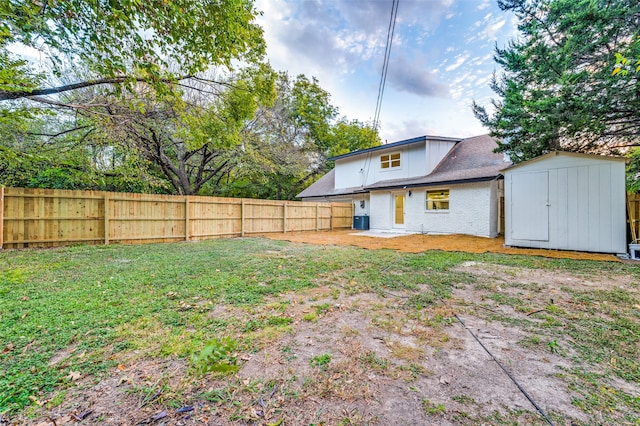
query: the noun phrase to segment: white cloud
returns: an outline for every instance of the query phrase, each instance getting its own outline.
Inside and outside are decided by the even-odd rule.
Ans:
[[[491,4],[490,0],[483,0],[483,1],[479,6],[478,4],[477,10],[483,10],[491,6]]]
[[[485,28],[484,32],[488,39],[494,39],[496,38],[496,34],[506,23],[506,19],[502,19],[497,21],[492,22]]]
[[[449,65],[445,68],[445,71],[450,72],[458,68],[465,63],[470,56],[470,54],[466,52],[465,53],[457,55],[453,64]]]

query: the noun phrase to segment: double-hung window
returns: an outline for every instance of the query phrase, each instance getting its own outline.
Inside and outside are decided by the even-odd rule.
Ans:
[[[400,158],[400,153],[398,152],[399,153],[394,153],[381,155],[380,160],[381,169],[387,169],[391,168],[400,167],[401,163]]]

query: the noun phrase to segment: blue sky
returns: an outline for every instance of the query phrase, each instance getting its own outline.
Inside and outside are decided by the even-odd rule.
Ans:
[[[494,45],[502,47],[517,34],[515,17],[499,10],[496,0],[400,0],[386,86],[380,117],[380,135],[383,141],[391,142],[422,135],[465,137],[487,133],[470,111],[472,99],[486,106],[493,94],[489,87],[492,72],[500,70],[493,60]],[[371,121],[374,115],[392,0],[256,0],[256,7],[264,13],[258,21],[265,31],[268,58],[275,70],[287,70],[292,75],[303,74],[317,77],[322,87],[331,93],[333,103],[347,118]]]

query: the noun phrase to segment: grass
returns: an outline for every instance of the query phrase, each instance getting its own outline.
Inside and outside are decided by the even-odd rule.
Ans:
[[[133,357],[197,358],[214,338],[233,338],[238,351],[252,353],[294,326],[291,318],[285,315],[289,302],[272,302],[271,298],[287,292],[322,286],[333,287],[332,298],[363,292],[382,293],[405,291],[412,295],[403,306],[410,316],[438,303],[438,297],[449,298],[453,287],[475,283],[475,276],[452,269],[468,260],[518,267],[568,271],[578,274],[625,274],[640,277],[640,268],[619,264],[490,254],[478,255],[434,251],[420,254],[401,254],[386,250],[371,251],[349,247],[325,247],[250,238],[215,240],[205,242],[131,246],[83,246],[46,250],[0,251],[0,392],[0,413],[16,413],[49,395],[49,406],[60,404],[68,387],[73,386],[71,372],[97,379],[108,370]],[[571,348],[570,356],[579,357],[585,368],[567,372],[569,379],[585,396],[575,403],[593,409],[621,404],[640,411],[640,401],[621,394],[601,396],[598,389],[604,379],[586,373],[592,365],[606,366],[605,372],[639,384],[638,350],[640,331],[638,301],[623,290],[566,292],[581,310],[548,308],[546,323],[525,322],[536,333],[529,343],[534,348],[553,340],[555,349]],[[332,303],[309,304],[310,311],[303,320],[314,322],[331,311]],[[486,288],[488,299],[497,304],[518,305],[524,303],[521,297],[505,296]],[[373,369],[387,369],[387,361],[369,352],[361,362]],[[453,321],[446,311],[424,320],[427,325],[440,327]],[[246,314],[233,319],[213,313],[217,306],[231,306]],[[403,359],[412,360],[422,357],[422,350],[399,346],[395,350]],[[395,328],[395,318],[380,319],[380,327]],[[226,394],[212,391],[207,398],[224,398]],[[426,411],[443,412],[438,405],[426,407]],[[509,322],[508,318],[497,314],[489,318]]]

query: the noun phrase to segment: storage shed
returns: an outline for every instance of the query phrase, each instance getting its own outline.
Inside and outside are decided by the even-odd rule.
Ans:
[[[624,158],[556,151],[510,167],[503,171],[505,180],[505,244],[511,246],[610,253],[626,253],[626,215],[625,162]]]

